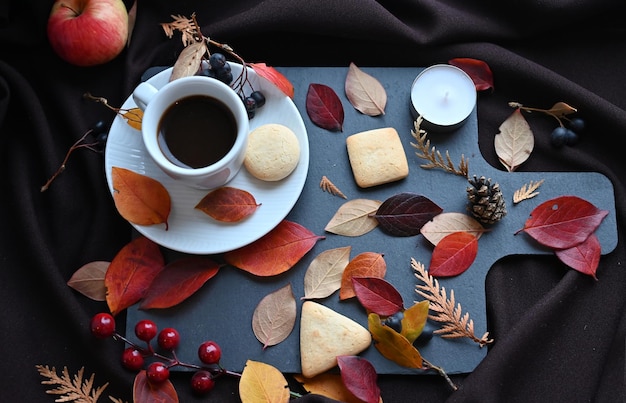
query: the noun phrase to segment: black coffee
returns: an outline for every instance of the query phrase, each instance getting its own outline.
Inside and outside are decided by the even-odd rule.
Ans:
[[[221,101],[212,97],[201,95],[194,95],[180,99],[169,107],[164,113],[159,123],[158,137],[160,148],[169,160],[180,166],[195,168],[205,167],[218,161],[226,155],[234,144],[237,134],[237,127],[234,116]]]

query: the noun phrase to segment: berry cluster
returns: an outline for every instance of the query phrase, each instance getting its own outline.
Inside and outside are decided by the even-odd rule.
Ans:
[[[212,390],[215,385],[215,380],[218,376],[230,373],[220,367],[219,362],[221,358],[221,347],[214,341],[205,341],[198,347],[198,357],[202,364],[198,365],[181,362],[176,358],[175,351],[180,342],[180,334],[176,329],[169,327],[159,330],[153,321],[145,319],[136,323],[134,331],[137,338],[147,344],[144,348],[137,345],[115,332],[115,318],[110,313],[98,313],[92,317],[90,325],[91,333],[96,337],[102,339],[111,337],[124,341],[128,346],[122,351],[121,363],[127,369],[133,371],[139,371],[145,368],[148,381],[155,386],[169,379],[171,367],[180,366],[195,369],[191,381],[191,389],[198,394],[204,394]],[[155,338],[159,349],[155,350],[152,342]],[[154,359],[146,366],[146,358]],[[171,353],[171,357],[164,355],[162,351]]]
[[[580,118],[574,118],[566,122],[566,126],[562,124],[554,129],[551,133],[550,138],[551,144],[555,147],[559,148],[565,145],[574,145],[578,142],[579,136],[583,131],[585,127],[585,121]]]
[[[224,54],[222,53],[214,52],[209,57],[208,64],[203,66],[198,72],[197,75],[213,78],[218,80],[228,85],[234,82],[231,67]],[[236,89],[240,96],[246,108],[249,119],[253,118],[258,108],[262,107],[265,103],[265,95],[260,91],[254,90],[248,95],[244,95],[241,83],[240,82]]]
[[[398,333],[402,333],[402,320],[404,317],[403,311],[399,311],[386,317],[382,320],[382,324],[389,327]],[[432,339],[433,332],[436,328],[430,321],[426,321],[421,333],[415,341],[416,344],[421,345],[425,344]]]

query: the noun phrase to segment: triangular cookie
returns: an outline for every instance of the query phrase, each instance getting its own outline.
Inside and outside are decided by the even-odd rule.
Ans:
[[[371,343],[371,335],[369,331],[358,323],[347,317],[338,313],[323,305],[312,301],[306,301],[302,304],[300,336],[300,347],[302,375],[309,378],[324,372],[337,365],[337,356],[344,355],[355,355],[367,349]]]

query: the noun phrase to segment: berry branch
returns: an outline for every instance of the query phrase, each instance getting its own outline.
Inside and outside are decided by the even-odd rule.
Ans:
[[[552,117],[557,120],[559,126],[552,131],[550,136],[551,144],[558,149],[564,145],[573,145],[577,143],[579,135],[584,131],[585,125],[585,121],[580,118],[570,118],[567,116],[578,112],[578,110],[564,102],[558,102],[548,109],[524,106],[522,103],[511,101],[508,106],[527,112],[538,112]]]

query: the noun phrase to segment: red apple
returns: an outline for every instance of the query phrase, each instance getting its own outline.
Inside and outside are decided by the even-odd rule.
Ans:
[[[128,13],[125,5],[122,0],[56,0],[52,7],[47,26],[47,34],[52,48],[61,58],[70,63],[79,66],[92,66],[105,63],[115,58],[125,47],[128,36]]]

